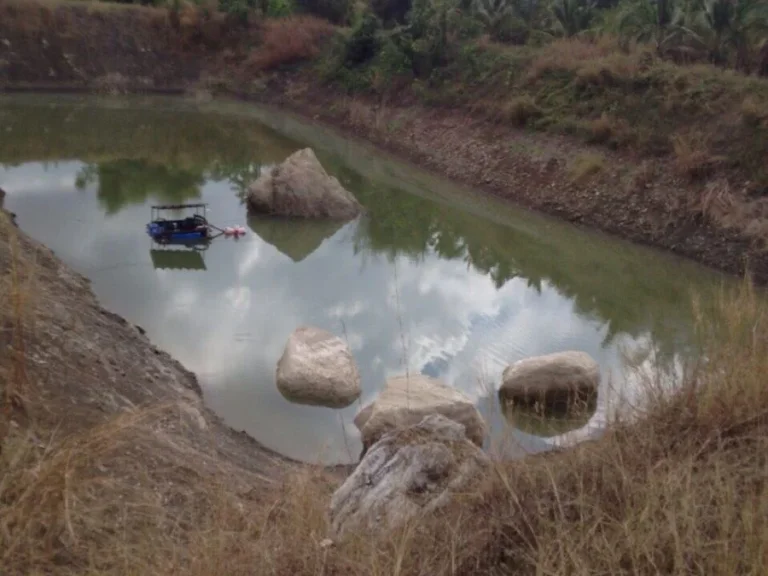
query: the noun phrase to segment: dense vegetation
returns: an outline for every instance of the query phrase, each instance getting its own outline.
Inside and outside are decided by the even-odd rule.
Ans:
[[[768,4],[760,0],[370,0],[370,4],[356,4],[351,0],[193,0],[204,11],[220,11],[246,17],[251,13],[271,17],[281,17],[296,13],[306,13],[323,17],[336,24],[354,24],[356,42],[364,42],[363,35],[374,35],[380,27],[392,31],[379,41],[381,49],[388,48],[387,58],[395,65],[412,66],[414,74],[422,71],[417,61],[429,60],[433,64],[446,60],[449,45],[458,40],[486,35],[494,41],[518,45],[540,45],[558,37],[591,36],[606,33],[618,36],[626,49],[636,43],[652,45],[659,54],[681,62],[707,62],[749,73],[768,74]],[[182,0],[113,0],[122,3],[164,5],[178,12],[182,7]]]

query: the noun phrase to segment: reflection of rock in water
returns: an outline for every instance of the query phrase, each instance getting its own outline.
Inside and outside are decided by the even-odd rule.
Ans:
[[[514,428],[533,435],[548,438],[556,436],[584,427],[595,413],[597,396],[593,395],[584,402],[572,405],[569,410],[563,410],[561,405],[554,408],[545,408],[538,405],[533,407],[516,405],[506,399],[500,394],[499,401],[504,415],[508,423]]]
[[[300,262],[315,251],[322,243],[326,239],[331,237],[343,226],[345,222],[322,220],[311,220],[256,216],[251,216],[248,220],[249,227],[263,240],[272,245],[295,262]]]

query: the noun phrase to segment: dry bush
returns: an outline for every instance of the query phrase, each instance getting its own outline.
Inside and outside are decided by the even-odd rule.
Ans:
[[[612,70],[618,71],[631,66],[634,67],[638,59],[636,54],[627,55],[621,51],[616,40],[610,37],[604,36],[594,40],[576,38],[560,39],[545,46],[540,49],[528,68],[527,74],[528,80],[535,80],[550,72],[562,70],[575,72],[594,63]]]
[[[755,97],[749,96],[742,101],[741,112],[742,118],[745,123],[750,126],[759,125],[768,123],[768,104],[759,102]]]
[[[324,20],[309,16],[293,16],[287,18],[266,20],[263,24],[261,39],[261,44],[249,58],[247,64],[251,70],[263,71],[312,59],[318,55],[324,42],[330,37],[334,29],[332,25]]]
[[[374,117],[374,113],[370,105],[363,101],[358,99],[350,99],[347,103],[347,113],[350,125],[356,128],[368,128],[372,123],[372,117]]]
[[[533,98],[527,95],[524,95],[514,98],[503,103],[499,110],[499,114],[502,120],[513,124],[520,127],[524,126],[533,120],[542,116],[542,111],[536,104]]]
[[[578,185],[583,184],[603,170],[605,166],[605,159],[602,155],[595,153],[583,153],[575,158],[569,167],[569,176],[571,183]]]
[[[697,180],[710,175],[715,169],[720,161],[708,151],[707,139],[702,133],[690,133],[686,134],[677,134],[670,137],[675,156],[675,166],[679,174],[693,180]]]
[[[624,146],[632,140],[632,130],[627,121],[620,118],[616,118],[603,112],[600,117],[589,122],[587,126],[588,141],[592,143],[607,144],[617,147]]]

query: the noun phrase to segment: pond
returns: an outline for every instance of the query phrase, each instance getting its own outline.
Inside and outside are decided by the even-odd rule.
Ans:
[[[355,461],[361,444],[352,420],[361,406],[374,399],[390,375],[419,372],[436,377],[472,397],[494,430],[491,443],[502,438],[510,455],[546,450],[565,436],[570,441],[592,436],[614,409],[638,396],[639,369],[675,374],[693,350],[692,291],[707,295],[724,277],[694,264],[510,207],[395,161],[366,146],[279,112],[240,103],[148,97],[13,96],[0,97],[0,185],[8,194],[4,205],[17,214],[20,226],[89,279],[102,304],[144,328],[151,339],[198,375],[207,404],[236,429],[244,430],[269,448],[297,460],[327,463]],[[603,375],[595,414],[571,423],[531,424],[528,418],[505,419],[494,396],[503,368],[521,358],[563,350],[584,350],[599,362]],[[313,147],[322,163],[365,205],[369,216],[346,224],[249,219],[241,199],[246,186],[264,170],[305,145]],[[290,332],[304,323],[327,329],[347,339],[362,375],[360,402],[342,410],[291,404],[275,389],[275,366]],[[167,252],[154,247],[144,231],[153,203],[208,202],[210,222],[221,226],[248,223],[248,234],[241,239],[217,238],[205,252]]]

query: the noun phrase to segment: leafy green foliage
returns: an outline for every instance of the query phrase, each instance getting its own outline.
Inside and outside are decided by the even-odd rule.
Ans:
[[[594,16],[595,6],[594,0],[555,0],[552,5],[553,12],[563,30],[564,36],[573,36],[589,28]]]
[[[474,0],[473,7],[476,18],[481,22],[492,39],[497,40],[503,40],[507,38],[513,22],[515,18],[515,11],[513,7],[513,3],[509,0]]]
[[[686,60],[708,60],[719,65],[729,65],[744,71],[750,71],[754,64],[760,70],[760,57],[758,47],[768,39],[768,4],[763,0],[630,0],[621,7],[617,30],[624,39],[640,42],[652,42],[660,54],[684,55]]]
[[[291,15],[294,10],[294,8],[292,0],[268,0],[266,14],[271,17],[283,17]]]
[[[736,58],[734,64],[737,69],[749,70],[751,58],[750,50],[754,40],[768,38],[768,4],[763,0],[698,0],[695,6],[690,33],[693,39],[707,50],[710,60],[717,64],[726,64],[731,54]]]
[[[371,11],[366,11],[363,15],[360,21],[353,30],[346,43],[345,49],[344,62],[346,66],[354,67],[372,60],[377,53],[380,43],[377,34],[381,27],[381,22],[377,16]]]
[[[650,42],[654,44],[658,51],[662,51],[673,43],[680,35],[683,29],[685,15],[680,5],[680,0],[634,0],[625,4],[620,16],[618,26],[620,34],[625,38],[642,43]]]

